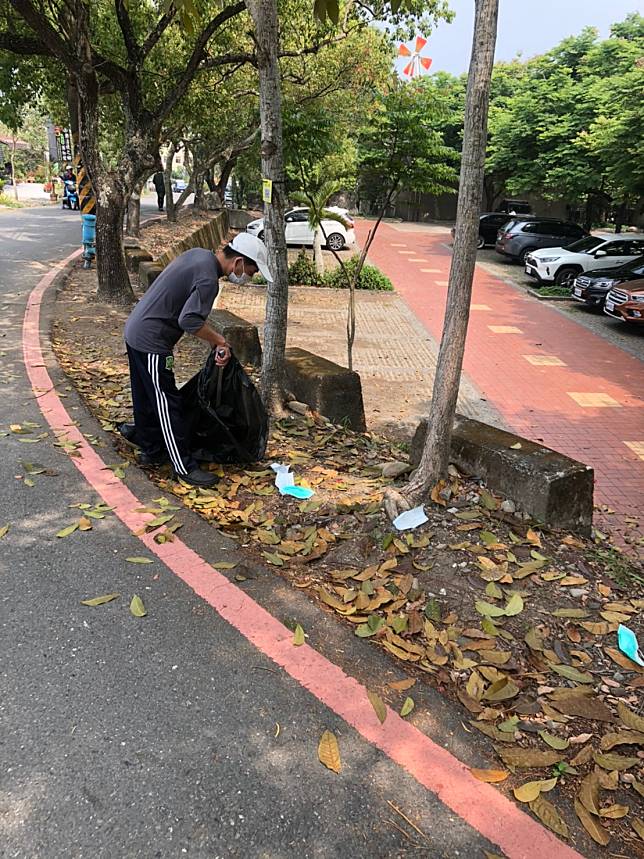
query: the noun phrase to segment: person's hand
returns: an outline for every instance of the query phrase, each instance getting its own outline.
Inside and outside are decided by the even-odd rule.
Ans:
[[[225,367],[229,361],[231,356],[230,346],[227,344],[215,347],[215,361],[216,365],[221,367]]]

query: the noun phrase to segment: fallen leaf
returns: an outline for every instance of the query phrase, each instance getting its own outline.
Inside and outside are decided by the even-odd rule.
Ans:
[[[78,529],[80,523],[76,522],[60,530],[56,535],[57,538],[62,538],[66,537],[70,535]]]
[[[599,779],[596,772],[592,772],[584,778],[580,785],[579,791],[577,795],[580,802],[588,811],[595,815],[599,815]]]
[[[84,516],[79,519],[78,525],[79,531],[87,531],[92,529],[92,523],[90,519]]]
[[[303,628],[299,623],[295,627],[293,638],[293,646],[302,646],[305,642],[305,633]]]
[[[400,712],[401,717],[405,717],[410,714],[413,710],[415,706],[414,700],[410,697],[406,697]]]
[[[621,731],[614,733],[609,733],[602,736],[600,743],[600,747],[602,751],[608,751],[619,745],[644,745],[644,733],[633,731]]]
[[[592,675],[587,673],[581,672],[572,666],[549,664],[550,670],[551,670],[570,680],[579,683],[587,684],[594,683],[594,679]]]
[[[541,792],[551,790],[556,784],[558,780],[556,777],[548,780],[541,780],[531,781],[524,784],[513,789],[514,796],[519,801],[525,803],[531,802],[538,797]]]
[[[475,603],[476,610],[482,615],[489,617],[500,617],[505,615],[505,609],[478,599]]]
[[[504,770],[484,769],[477,769],[471,768],[470,773],[478,780],[487,783],[499,783],[505,780],[509,775],[509,771]]]
[[[318,757],[321,763],[329,769],[336,773],[340,773],[342,767],[338,742],[336,737],[330,730],[325,730],[320,739],[318,747]]]
[[[513,449],[517,450],[522,449],[522,445],[521,442],[516,442],[516,443],[511,445],[509,449]]]
[[[6,536],[10,528],[10,524],[6,524],[6,525],[0,527],[0,539],[1,539]]]
[[[380,723],[384,723],[387,715],[387,709],[385,704],[377,693],[367,690],[367,695],[372,706]]]
[[[505,606],[504,613],[507,616],[513,616],[518,614],[524,609],[524,603],[522,597],[517,593],[512,593]]]
[[[390,682],[388,685],[391,689],[398,691],[405,691],[410,688],[414,686],[416,682],[416,678],[410,678],[402,680]]]
[[[552,614],[556,617],[582,619],[589,616],[589,612],[583,609],[571,608],[561,608],[553,611]]]
[[[644,673],[644,668],[638,665],[615,648],[605,647],[604,652],[615,663],[626,670],[640,673]]]
[[[132,599],[130,605],[130,611],[133,616],[138,617],[144,617],[148,614],[144,606],[143,602],[139,596],[135,595]]]
[[[265,559],[271,564],[277,566],[283,566],[284,562],[283,558],[279,555],[274,553],[263,552],[262,554]]]
[[[134,556],[132,557],[127,557],[125,560],[128,562],[138,564],[151,564],[154,562],[151,558]]]
[[[604,635],[608,634],[616,628],[615,626],[606,622],[599,622],[581,621],[579,624],[584,630],[594,635]]]
[[[528,528],[526,535],[526,539],[529,543],[538,547],[541,547],[541,542],[540,535],[532,529]]]
[[[640,839],[644,841],[644,822],[641,818],[636,818],[631,821],[631,825],[635,832],[636,832]]]
[[[470,725],[493,740],[497,742],[512,743],[516,743],[513,733],[509,733],[501,731],[494,725],[478,721],[470,721]]]
[[[596,697],[577,694],[572,694],[573,690],[564,690],[570,694],[565,697],[555,698],[551,696],[550,701],[555,709],[564,714],[578,716],[583,718],[607,722],[615,722],[614,716],[604,703]]]
[[[554,805],[544,798],[543,796],[539,795],[529,805],[530,808],[546,827],[562,837],[567,839],[569,836],[568,826],[558,812]]]
[[[568,748],[571,742],[567,739],[558,737],[549,733],[548,731],[544,730],[539,731],[539,735],[544,742],[552,748],[560,751]]]
[[[593,753],[593,749],[591,745],[589,745],[584,748],[572,759],[570,763],[574,766],[580,766],[587,763],[592,759]]]
[[[496,748],[496,751],[507,766],[526,769],[539,768],[552,766],[560,761],[564,758],[563,754],[554,750],[543,751],[534,749],[514,748]]]
[[[628,806],[617,804],[611,804],[613,805],[600,809],[599,816],[603,818],[614,819],[620,819],[628,815],[630,810]]]
[[[596,818],[592,816],[582,804],[576,796],[574,802],[575,811],[580,821],[593,840],[603,846],[605,846],[610,842],[610,837],[607,831]]]
[[[638,715],[631,710],[620,700],[617,705],[618,713],[620,720],[626,727],[639,732],[644,732],[644,717]]]
[[[609,771],[624,771],[636,765],[639,761],[639,757],[628,757],[613,753],[603,754],[595,752],[593,756],[596,764]]]
[[[102,605],[118,598],[121,595],[118,593],[112,593],[80,601],[82,605],[91,606],[93,607]]]
[[[482,696],[482,700],[494,701],[503,701],[514,697],[521,691],[510,678],[506,677],[493,683]]]

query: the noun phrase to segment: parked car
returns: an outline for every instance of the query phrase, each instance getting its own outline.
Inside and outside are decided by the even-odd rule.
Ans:
[[[571,292],[573,298],[590,306],[602,307],[606,297],[612,288],[627,282],[644,278],[644,255],[617,267],[606,269],[597,269],[586,272],[575,279]]]
[[[540,248],[547,248],[560,246],[564,247],[589,234],[580,226],[573,223],[551,218],[531,217],[522,216],[510,220],[498,233],[495,248],[497,252],[520,262],[524,264],[526,255]]]
[[[606,298],[604,306],[604,313],[625,323],[644,325],[644,279],[640,279],[619,287],[611,289]]]
[[[185,180],[181,179],[177,179],[172,181],[172,188],[174,192],[181,193],[187,189],[187,184]]]
[[[355,243],[354,223],[346,209],[330,206],[326,208],[341,215],[344,220],[344,224],[331,220],[324,220],[322,224],[324,232],[327,238],[327,246],[331,249],[337,251]],[[307,209],[298,207],[285,212],[285,232],[287,245],[305,245],[312,246],[314,242],[314,232],[309,225]],[[260,218],[249,223],[245,230],[263,240],[264,236],[264,219]]]
[[[484,248],[486,244],[491,245],[495,243],[498,231],[512,218],[506,213],[494,212],[496,213],[484,213],[479,216],[479,234],[477,247],[480,249]],[[455,239],[455,226],[451,231],[452,239]]]
[[[571,287],[576,277],[583,272],[603,268],[611,268],[632,260],[644,253],[644,236],[587,236],[568,246],[538,250],[526,255],[525,262],[525,273],[543,283],[554,282],[563,287]]]

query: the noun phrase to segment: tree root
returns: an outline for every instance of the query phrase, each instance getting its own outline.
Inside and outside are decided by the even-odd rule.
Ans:
[[[385,512],[392,522],[398,515],[412,508],[412,503],[402,492],[390,487],[385,490],[383,501]]]

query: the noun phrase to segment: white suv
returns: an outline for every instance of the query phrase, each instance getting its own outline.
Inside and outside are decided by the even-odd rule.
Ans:
[[[590,270],[615,267],[628,262],[644,254],[644,236],[631,234],[617,236],[613,235],[587,236],[564,248],[549,248],[533,251],[525,257],[525,272],[539,281],[546,283],[554,282],[563,287],[572,287],[573,281],[580,273]]]
[[[354,244],[356,239],[353,222],[346,209],[328,205],[327,209],[340,215],[344,219],[344,224],[333,220],[322,220],[323,232],[327,239],[327,246],[331,249],[337,251]],[[287,211],[285,215],[285,233],[287,245],[303,245],[314,246],[314,232],[309,225],[307,209],[298,207]],[[249,223],[246,227],[246,231],[264,240],[264,219],[260,218]]]

